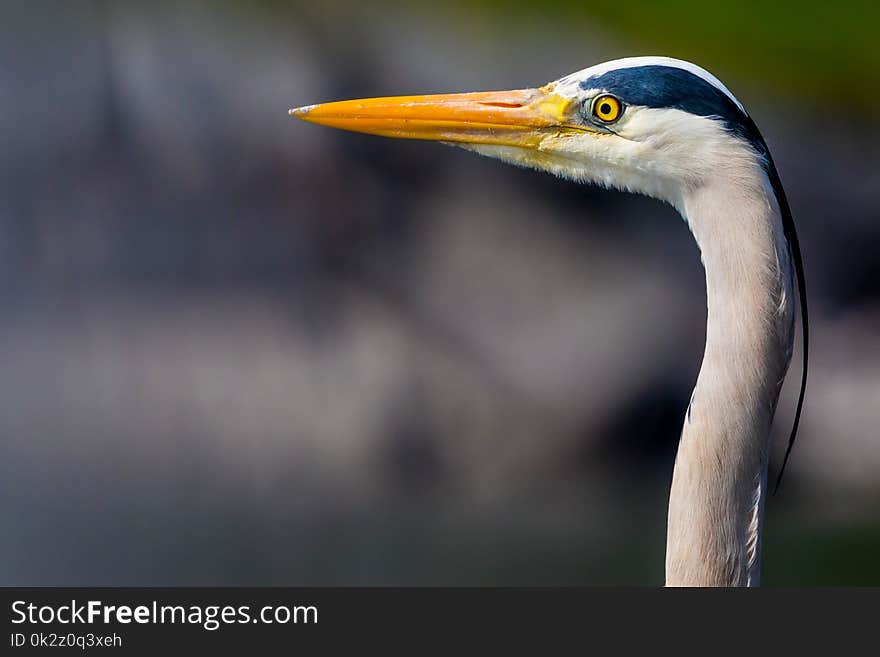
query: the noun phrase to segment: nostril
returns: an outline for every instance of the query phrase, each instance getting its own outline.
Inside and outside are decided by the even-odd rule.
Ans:
[[[520,108],[524,106],[522,103],[504,102],[483,102],[482,105],[494,107],[505,108]]]

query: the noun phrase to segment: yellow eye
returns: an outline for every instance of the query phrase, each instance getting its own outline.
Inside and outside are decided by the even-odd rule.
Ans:
[[[615,121],[620,117],[622,109],[621,103],[616,97],[609,95],[602,95],[595,98],[592,104],[592,113],[595,118],[604,123],[610,123]]]

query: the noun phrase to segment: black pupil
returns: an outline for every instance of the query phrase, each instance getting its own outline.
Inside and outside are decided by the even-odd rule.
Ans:
[[[600,107],[600,113],[606,115],[611,113],[612,109],[610,104],[606,102],[607,103],[603,103]]]

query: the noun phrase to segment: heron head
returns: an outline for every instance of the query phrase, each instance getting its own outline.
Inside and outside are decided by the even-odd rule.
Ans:
[[[803,267],[791,212],[767,146],[745,108],[717,78],[692,63],[665,57],[633,57],[599,64],[535,88],[508,91],[376,98],[326,103],[292,109],[289,113],[303,120],[342,129],[390,137],[431,140],[450,143],[515,164],[550,172],[562,177],[648,195],[672,203],[687,220],[698,242],[720,250],[715,211],[724,206],[763,217],[768,207],[779,213],[786,248],[762,250],[765,245],[753,243],[752,248],[765,255],[768,268],[796,272],[802,312],[804,368],[794,426],[789,441],[786,460],[797,431],[806,386],[808,329]],[[754,241],[762,231],[754,230],[744,236]],[[704,220],[694,222],[689,208]]]
[[[431,140],[450,143],[515,164],[544,170],[566,178],[645,194],[679,205],[683,194],[718,172],[740,164],[754,165],[765,152],[762,139],[742,106],[720,81],[704,70],[688,62],[662,57],[636,57],[604,63],[566,76],[538,88],[507,91],[376,98],[326,103],[289,110],[297,118],[332,127],[390,137]]]

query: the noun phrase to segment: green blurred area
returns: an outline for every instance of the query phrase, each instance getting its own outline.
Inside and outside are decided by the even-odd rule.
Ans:
[[[880,543],[880,529],[877,525],[855,524],[829,529],[825,527],[790,529],[776,532],[769,530],[764,538],[762,583],[766,586],[876,586],[880,581],[880,563],[877,558],[877,547]]]
[[[709,3],[692,0],[670,0],[663,2],[637,0],[609,3],[551,0],[541,3],[540,8],[526,1],[472,0],[459,6],[480,6],[484,11],[499,15],[510,13],[526,19],[530,14],[557,15],[566,25],[566,32],[574,32],[578,25],[592,25],[607,31],[631,51],[622,54],[659,54],[692,60],[724,77],[734,76],[786,94],[798,94],[818,103],[829,96],[844,97],[861,107],[880,104],[880,49],[877,44],[877,27],[880,23],[880,4],[855,1],[831,3],[819,2],[777,3],[758,0],[741,0],[735,3]]]
[[[663,2],[636,0],[608,3],[573,0],[546,0],[538,4],[527,0],[455,0],[446,4],[410,2],[403,11],[395,4],[383,0],[368,5],[336,1],[334,12],[344,11],[346,5],[361,11],[368,10],[373,20],[380,20],[383,12],[417,12],[430,21],[432,14],[467,22],[468,29],[479,29],[489,38],[522,40],[525,48],[540,47],[541,40],[551,38],[558,26],[558,38],[567,39],[606,37],[615,57],[653,54],[683,58],[702,65],[733,86],[748,84],[776,96],[794,97],[823,111],[830,100],[865,109],[880,107],[880,48],[877,44],[877,28],[880,23],[880,3],[847,0],[835,3],[813,2],[767,2],[759,0],[741,0],[735,3],[709,3],[692,0],[670,0]],[[311,11],[307,4],[277,0],[238,0],[239,4],[297,13],[302,8]],[[596,62],[560,62],[560,75]],[[537,25],[541,30],[537,41],[528,41],[528,31]]]

